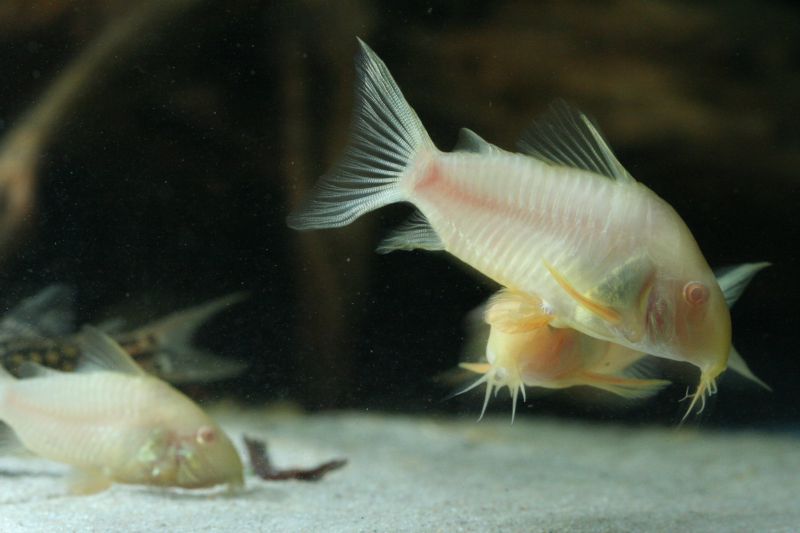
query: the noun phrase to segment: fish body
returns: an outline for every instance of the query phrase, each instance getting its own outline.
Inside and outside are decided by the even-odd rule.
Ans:
[[[630,350],[694,364],[702,373],[693,404],[714,389],[714,380],[726,367],[731,347],[730,315],[720,287],[687,226],[667,203],[631,177],[614,155],[595,125],[583,114],[559,103],[527,132],[520,143],[521,153],[506,152],[464,129],[454,152],[444,154],[435,147],[414,111],[408,105],[383,62],[362,42],[356,65],[360,77],[352,138],[340,165],[321,179],[311,200],[287,218],[289,226],[302,230],[343,226],[367,212],[394,202],[410,202],[419,211],[383,243],[378,251],[419,248],[446,251],[505,287],[540,297],[553,316],[552,327],[566,327],[589,336],[622,345]]]
[[[444,249],[507,288],[541,296],[564,326],[641,351],[676,360],[693,362],[702,368],[724,365],[730,346],[730,321],[721,291],[689,231],[674,210],[642,184],[617,182],[583,170],[549,165],[526,155],[497,152],[487,154],[461,153],[435,155],[420,181],[409,189],[407,197],[420,210],[440,240]],[[708,290],[701,320],[689,320],[689,311],[681,292],[684,286],[693,281]],[[703,339],[696,339],[690,328],[710,314],[718,318]],[[564,287],[555,272],[579,293],[609,312],[596,312]]]
[[[242,361],[220,357],[195,345],[192,338],[199,327],[215,314],[243,299],[244,294],[231,294],[163,317],[141,327],[127,330],[118,326],[103,326],[117,343],[145,370],[172,383],[180,384],[211,381],[233,377],[243,371],[246,366]],[[79,357],[78,339],[75,333],[73,305],[74,296],[69,288],[62,285],[52,285],[20,303],[0,321],[0,363],[13,374],[17,373],[20,366],[27,361],[65,372],[75,370]]]
[[[538,297],[503,289],[485,305],[483,316],[490,329],[485,354],[485,362],[465,362],[460,367],[482,375],[465,392],[485,383],[486,387],[481,418],[493,392],[500,388],[508,388],[512,398],[512,420],[519,393],[525,398],[526,387],[537,387],[559,389],[577,386],[590,386],[627,398],[642,398],[654,394],[670,382],[665,380],[644,378],[640,363],[647,355],[621,345],[586,335],[571,328],[554,328],[548,325],[553,317],[546,313]]]
[[[83,356],[97,364],[75,373],[65,373],[26,363],[22,372],[32,376],[19,380],[3,370],[0,376],[0,419],[12,429],[25,448],[42,457],[71,465],[80,473],[80,483],[73,486],[75,492],[94,492],[106,488],[111,482],[192,488],[200,488],[226,484],[233,488],[243,484],[243,468],[238,454],[226,434],[191,400],[164,382],[143,372],[113,340],[97,330],[88,327],[80,335],[79,345]]]
[[[589,336],[571,328],[554,328],[549,326],[555,319],[539,297],[503,288],[481,308],[482,325],[472,324],[469,345],[485,345],[485,352],[476,359],[472,354],[459,366],[482,376],[461,393],[485,384],[486,388],[481,418],[485,412],[491,394],[501,388],[508,388],[512,398],[512,420],[519,394],[525,398],[526,386],[559,389],[577,386],[590,386],[630,399],[648,397],[668,385],[669,381],[652,378],[654,366],[645,353],[638,352],[619,344]],[[716,275],[727,305],[733,305],[754,275],[769,263],[751,263],[718,271]],[[768,385],[755,376],[739,353],[732,348],[729,358],[729,368],[769,391]],[[484,331],[487,325],[489,329],[488,340]]]

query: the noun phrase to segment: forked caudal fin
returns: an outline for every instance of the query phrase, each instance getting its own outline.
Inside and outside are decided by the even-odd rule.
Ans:
[[[406,101],[385,65],[365,43],[359,40],[360,50],[356,58],[357,84],[351,137],[346,152],[336,168],[320,179],[311,198],[303,205],[287,217],[287,223],[292,229],[303,230],[346,226],[363,214],[388,204],[406,200],[404,185],[413,180],[417,172],[419,156],[436,149],[416,114]]]

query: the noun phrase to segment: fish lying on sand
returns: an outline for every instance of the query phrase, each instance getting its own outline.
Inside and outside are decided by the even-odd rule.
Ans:
[[[236,359],[220,357],[193,344],[193,338],[199,327],[214,315],[246,298],[244,293],[234,293],[163,317],[141,327],[126,330],[120,326],[118,320],[110,321],[100,328],[108,333],[147,371],[175,384],[207,382],[234,377],[247,368],[245,363]],[[63,371],[70,371],[76,367],[79,351],[75,334],[74,291],[65,285],[53,284],[21,302],[0,320],[0,363],[14,375],[25,360]]]
[[[9,426],[24,447],[38,456],[74,466],[76,472],[70,483],[71,493],[88,494],[105,490],[112,482],[188,488],[203,488],[224,484],[233,489],[243,486],[243,467],[236,449],[221,428],[192,401],[166,383],[146,373],[109,336],[88,325],[77,337],[82,363],[75,372],[61,372],[26,361],[20,368],[23,378],[19,380],[0,367],[0,420]]]
[[[378,248],[384,252],[399,249],[445,250],[509,290],[510,297],[537,295],[547,312],[549,327],[571,329],[591,337],[618,344],[633,351],[692,364],[700,369],[700,380],[686,414],[716,390],[716,378],[726,369],[732,349],[730,315],[724,295],[688,227],[670,205],[632,177],[619,162],[594,123],[578,111],[559,101],[522,136],[517,154],[493,146],[465,128],[453,153],[438,151],[382,61],[365,43],[359,41],[355,114],[349,146],[338,166],[320,180],[312,197],[286,220],[291,228],[306,230],[344,226],[370,211],[395,202],[409,202],[419,210]]]

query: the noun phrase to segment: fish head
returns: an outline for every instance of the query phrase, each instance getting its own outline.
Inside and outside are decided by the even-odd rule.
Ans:
[[[144,432],[140,440],[134,444],[135,451],[131,456],[131,460],[114,473],[114,479],[119,482],[170,487],[201,488],[227,484],[232,488],[243,487],[243,467],[238,453],[226,434],[204,415],[203,420],[195,418],[196,424],[186,419],[180,427],[173,424],[160,425]]]
[[[239,454],[231,441],[224,431],[213,423],[206,423],[189,432],[179,435],[176,444],[176,470],[175,485],[184,488],[199,488],[210,487],[222,484],[226,484],[233,489],[242,487],[244,483],[243,478],[243,466]]]
[[[519,356],[525,349],[525,335],[505,333],[501,328],[492,325],[486,347],[486,359],[490,367],[488,378],[495,388],[508,387],[510,391],[518,388],[522,382],[518,366]]]
[[[731,326],[730,313],[721,290],[710,268],[706,266],[685,272],[678,276],[659,276],[647,300],[646,319],[648,333],[655,353],[677,360],[692,363],[710,376],[715,377],[725,370],[731,347]]]

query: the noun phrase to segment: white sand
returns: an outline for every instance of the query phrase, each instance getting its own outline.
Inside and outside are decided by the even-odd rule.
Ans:
[[[504,531],[800,531],[800,439],[756,433],[725,433],[657,428],[643,429],[552,420],[522,419],[510,426],[507,416],[488,420],[402,417],[348,413],[311,416],[251,411],[245,413],[217,410],[215,414],[238,442],[243,432],[267,440],[277,466],[309,465],[337,457],[349,458],[350,464],[319,482],[265,482],[248,475],[246,492],[233,497],[215,492],[168,491],[118,485],[103,494],[86,497],[66,497],[62,466],[32,458],[0,457],[0,532],[35,531],[237,531]]]

